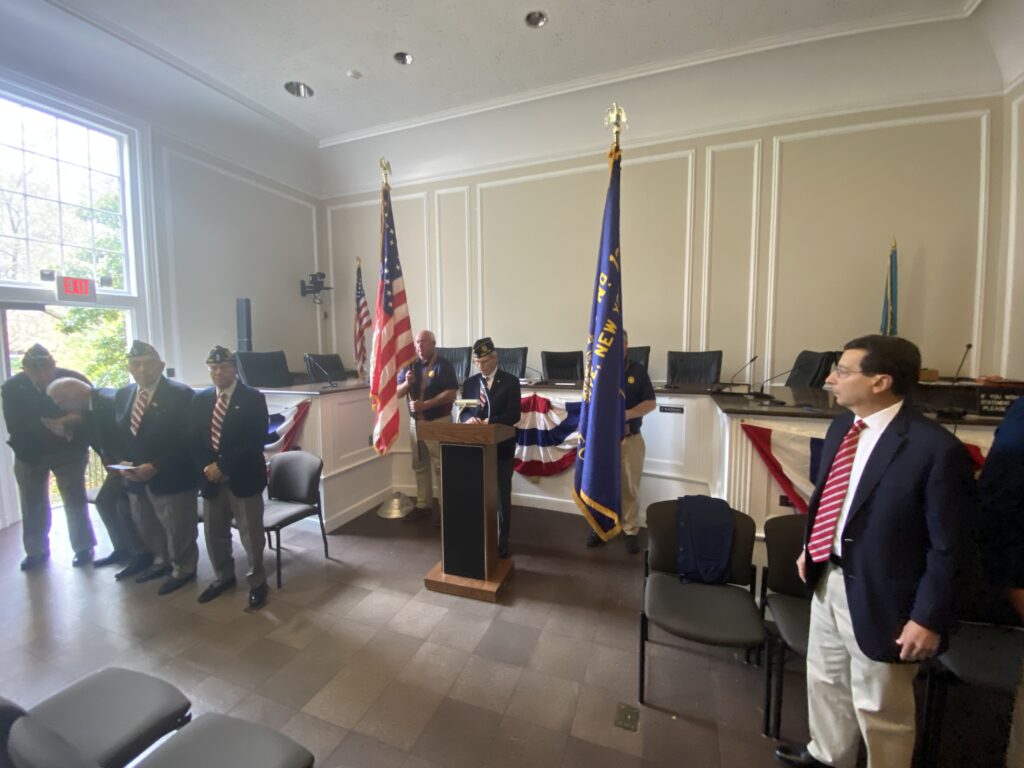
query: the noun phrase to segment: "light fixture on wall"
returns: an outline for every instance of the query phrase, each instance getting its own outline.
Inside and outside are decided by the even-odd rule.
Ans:
[[[544,11],[537,10],[528,13],[525,17],[525,22],[527,26],[534,29],[538,29],[544,26],[548,21],[548,16]]]
[[[300,294],[303,298],[308,295],[312,295],[314,304],[318,305],[324,303],[320,292],[332,290],[332,288],[325,285],[326,274],[322,272],[315,273],[310,273],[308,285],[306,280],[300,280]]]
[[[409,65],[413,63],[414,59],[413,55],[407,52],[399,51],[394,54],[393,57],[396,62],[403,66]]]
[[[284,87],[287,92],[295,97],[304,99],[313,97],[314,91],[312,87],[305,83],[298,81],[290,81],[284,84]]]

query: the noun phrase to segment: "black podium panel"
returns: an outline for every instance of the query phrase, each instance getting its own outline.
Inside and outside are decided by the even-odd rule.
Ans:
[[[458,467],[461,471],[458,482],[443,482],[442,562],[444,574],[483,580],[487,578],[485,555],[485,518],[481,511],[481,501],[484,497],[485,479],[485,447],[477,445],[441,444],[442,478],[445,465]]]

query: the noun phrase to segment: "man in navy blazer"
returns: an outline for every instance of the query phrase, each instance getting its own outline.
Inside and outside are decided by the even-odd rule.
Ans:
[[[157,592],[164,596],[195,580],[198,561],[197,474],[190,451],[188,426],[193,389],[163,376],[164,364],[155,348],[136,339],[128,353],[128,367],[134,383],[119,389],[115,396],[115,418],[125,456],[135,467],[121,471],[127,482],[132,516],[142,540],[153,556],[152,564],[147,568],[143,559],[133,561],[115,576],[120,580],[136,574],[138,583],[166,577]]]
[[[850,341],[829,380],[837,403],[852,413],[835,418],[826,435],[817,485],[809,503],[805,547],[797,563],[801,577],[814,588],[807,659],[807,686],[811,742],[806,746],[780,745],[775,757],[789,765],[854,767],[861,738],[866,743],[869,768],[910,768],[915,740],[915,707],[913,683],[918,663],[943,651],[953,620],[954,579],[960,522],[976,508],[976,494],[970,460],[965,447],[947,429],[917,412],[906,399],[917,378],[921,360],[917,346],[899,337],[867,336]]]
[[[468,423],[506,424],[514,427],[521,418],[521,388],[517,377],[498,369],[498,356],[492,341],[488,336],[475,342],[473,349],[474,361],[480,372],[466,379],[463,384],[463,399],[478,400],[479,405],[474,408],[466,408],[460,413],[459,420]],[[509,539],[511,520],[511,485],[516,442],[514,437],[497,444],[498,516],[498,555],[502,558],[509,557]]]
[[[216,578],[197,599],[201,603],[208,602],[236,585],[230,525],[235,521],[248,562],[249,607],[256,609],[265,603],[268,592],[263,564],[264,545],[263,498],[262,493],[267,484],[266,464],[263,449],[267,435],[268,413],[264,394],[238,381],[235,355],[223,346],[215,346],[206,360],[213,386],[198,392],[192,402],[191,427],[195,464],[203,471],[200,485],[206,546]]]

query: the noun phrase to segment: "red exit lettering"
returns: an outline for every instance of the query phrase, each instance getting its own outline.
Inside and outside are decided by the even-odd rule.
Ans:
[[[89,281],[85,279],[69,277],[63,277],[64,293],[71,295],[89,295]]]

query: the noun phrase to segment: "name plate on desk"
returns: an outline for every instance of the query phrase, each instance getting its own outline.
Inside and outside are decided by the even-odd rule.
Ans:
[[[659,405],[658,410],[662,413],[685,413],[685,406],[679,406]]]
[[[1004,416],[1012,403],[1024,394],[1024,388],[1018,387],[1004,387],[978,387],[977,392],[978,404],[977,411],[980,416]]]

